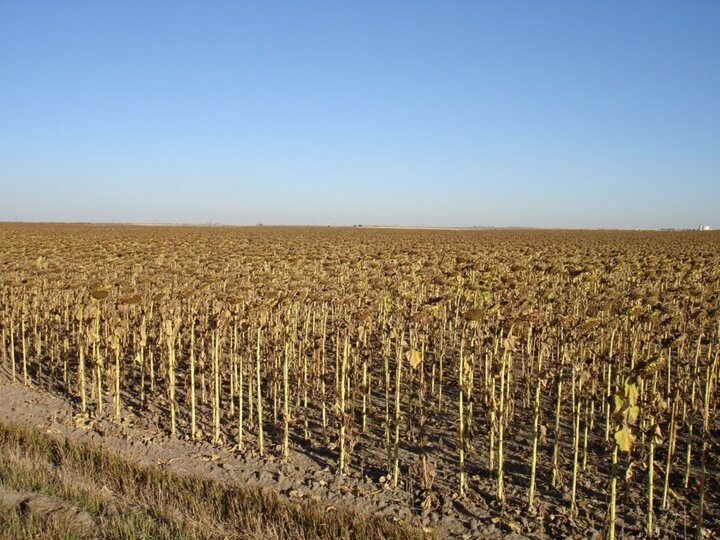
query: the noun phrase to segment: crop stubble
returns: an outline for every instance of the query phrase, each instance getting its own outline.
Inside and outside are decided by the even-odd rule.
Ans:
[[[63,394],[88,416],[107,415],[120,421],[125,411],[159,411],[159,427],[176,437],[210,441],[238,453],[285,461],[298,451],[342,474],[412,494],[413,509],[430,527],[433,515],[452,514],[474,533],[482,532],[485,520],[503,530],[534,536],[565,534],[688,534],[718,531],[717,388],[720,321],[720,236],[714,233],[547,231],[445,231],[302,228],[163,227],[3,224],[0,228],[2,364],[15,380]]]

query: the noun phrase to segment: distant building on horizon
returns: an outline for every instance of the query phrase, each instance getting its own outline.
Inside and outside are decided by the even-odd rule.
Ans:
[[[699,226],[698,230],[703,231],[710,231],[711,229],[710,225],[705,224]]]

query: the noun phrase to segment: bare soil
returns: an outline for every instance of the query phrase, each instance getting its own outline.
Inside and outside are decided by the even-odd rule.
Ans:
[[[525,503],[529,472],[529,419],[519,418],[507,434],[506,502],[502,507],[493,499],[494,479],[483,467],[471,466],[469,470],[469,493],[463,499],[456,496],[457,473],[451,468],[452,462],[438,462],[433,489],[428,491],[406,482],[393,489],[384,470],[362,464],[382,462],[385,449],[372,445],[370,436],[359,438],[354,448],[355,456],[349,475],[336,475],[336,453],[331,445],[322,452],[322,433],[315,431],[312,445],[302,446],[301,427],[297,426],[289,463],[281,463],[279,447],[266,457],[259,457],[251,440],[243,452],[230,446],[172,437],[161,428],[162,418],[151,410],[138,415],[131,407],[125,407],[119,423],[107,415],[82,414],[71,399],[11,381],[7,372],[0,369],[0,422],[38,428],[45,432],[78,441],[91,441],[140,465],[162,467],[172,472],[272,490],[291,500],[309,498],[323,504],[328,512],[343,506],[417,526],[440,537],[455,538],[602,538],[605,532],[596,526],[605,520],[607,472],[590,467],[579,477],[580,511],[577,517],[570,517],[568,491],[549,487],[549,467],[542,463],[543,455],[551,455],[551,441],[546,441],[538,473],[538,503],[532,512],[527,511]],[[660,537],[674,538],[693,535],[696,503],[674,491],[671,511],[656,515]],[[618,531],[621,538],[644,538],[644,504],[641,487],[630,492],[619,510]],[[718,449],[713,446],[709,452],[709,485],[705,521],[707,538],[717,538],[720,527],[718,507]],[[454,452],[452,424],[434,429],[433,452],[445,450],[448,456]],[[56,507],[51,501],[40,501],[32,494],[9,494],[9,498],[27,501],[30,507],[70,516],[72,509]],[[472,451],[473,463],[482,462],[485,448],[477,447]],[[596,442],[589,452],[605,451]],[[563,463],[563,468],[568,472],[573,463]],[[660,454],[656,468],[660,468],[663,459]],[[404,452],[417,451],[408,447]]]

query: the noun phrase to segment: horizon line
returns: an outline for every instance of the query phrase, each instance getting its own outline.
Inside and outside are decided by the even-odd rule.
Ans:
[[[241,224],[237,223],[205,222],[201,223],[191,222],[136,222],[114,221],[52,221],[0,220],[0,225],[10,224],[23,225],[73,225],[108,226],[164,227],[264,228],[336,228],[369,229],[431,230],[467,231],[480,230],[526,230],[571,231],[622,231],[689,232],[715,232],[716,230],[706,224],[693,228],[668,227],[654,228],[618,227],[571,227],[553,226],[549,227],[525,225],[513,226],[491,225],[457,226],[449,225],[445,226],[402,224],[308,224],[256,223]]]

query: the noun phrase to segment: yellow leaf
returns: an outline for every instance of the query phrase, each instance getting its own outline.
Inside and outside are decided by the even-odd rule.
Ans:
[[[639,406],[635,405],[627,408],[626,415],[627,423],[632,425],[636,423],[639,413]]]
[[[409,362],[412,368],[415,369],[419,366],[422,361],[422,355],[420,351],[414,349],[409,353],[408,358]]]
[[[631,406],[637,405],[638,394],[639,396],[637,386],[635,383],[625,383],[625,396]]]
[[[621,394],[617,393],[616,392],[613,396],[614,408],[614,413],[618,413],[623,407],[624,403],[624,398]]]
[[[620,450],[624,452],[630,452],[634,444],[636,437],[632,433],[629,428],[625,427],[615,433],[614,437],[617,444]]]

